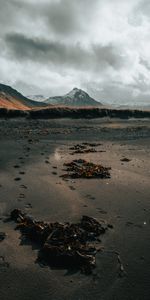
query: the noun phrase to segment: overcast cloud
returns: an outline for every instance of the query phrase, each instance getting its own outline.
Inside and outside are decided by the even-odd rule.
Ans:
[[[127,104],[150,104],[150,1],[144,0],[72,0],[0,0],[0,82],[11,85],[26,95],[35,94],[42,94],[46,96],[65,94],[75,86],[84,89],[101,102]]]

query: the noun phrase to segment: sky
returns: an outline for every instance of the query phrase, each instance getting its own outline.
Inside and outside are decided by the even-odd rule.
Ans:
[[[0,0],[0,82],[14,87],[25,95],[40,94],[47,96],[61,95],[65,94],[75,87],[81,88],[87,92],[98,101],[105,103],[139,105],[150,105],[150,0],[144,0],[35,0]]]

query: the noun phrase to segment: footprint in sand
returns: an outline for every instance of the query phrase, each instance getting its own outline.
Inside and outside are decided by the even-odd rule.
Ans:
[[[19,174],[24,175],[26,173],[24,171],[20,171]]]
[[[99,213],[103,214],[107,214],[108,213],[104,210],[100,208],[98,208],[96,209],[100,212]]]
[[[27,189],[27,186],[25,185],[20,185],[20,188],[25,189]]]
[[[20,202],[25,198],[25,194],[21,193],[20,192],[18,199],[16,199]]]
[[[91,200],[95,200],[96,198],[89,194],[88,193],[85,197]]]
[[[20,177],[17,177],[13,180],[18,181],[22,180],[21,179]]]
[[[73,186],[70,186],[68,187],[72,190],[76,190]]]
[[[23,200],[19,198],[18,197],[17,201],[20,202]]]
[[[6,237],[6,233],[4,232],[0,232],[0,242],[2,242]]]
[[[45,160],[46,165],[47,164],[51,164],[50,163],[48,160]]]
[[[20,168],[20,166],[19,165],[15,165],[14,168]]]
[[[19,198],[25,198],[25,194],[21,193],[20,192]]]
[[[27,203],[25,206],[25,208],[32,208],[32,207],[31,203]]]
[[[4,256],[0,256],[0,269],[1,267],[8,268],[9,267],[9,263],[7,262],[6,261]]]

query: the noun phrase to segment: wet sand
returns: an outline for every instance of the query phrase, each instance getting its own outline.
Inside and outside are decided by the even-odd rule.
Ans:
[[[0,120],[0,231],[6,233],[6,238],[0,244],[0,299],[5,300],[47,299],[60,300],[83,300],[87,299],[114,300],[149,300],[150,290],[149,280],[150,276],[150,239],[149,235],[150,223],[150,191],[149,186],[150,178],[150,120],[133,120],[125,121],[104,119],[88,120],[70,120],[64,119],[47,121],[43,120],[17,120]],[[20,208],[38,219],[49,221],[69,222],[77,222],[83,214],[105,220],[113,225],[113,229],[108,231],[102,238],[102,244],[104,251],[97,254],[96,259],[96,268],[93,275],[87,277],[79,272],[67,272],[67,270],[53,270],[48,267],[42,267],[36,263],[37,249],[30,244],[26,245],[21,245],[20,235],[19,231],[15,231],[15,223],[6,221],[11,210],[16,207]],[[77,158],[81,158],[113,168],[111,169],[111,179],[70,179],[66,182],[59,176],[64,173],[63,164]],[[70,147],[83,142],[91,142],[102,143],[96,149],[103,152],[71,155]],[[124,270],[120,277],[120,266],[115,252],[119,253]],[[122,158],[128,158],[130,162],[122,162]]]

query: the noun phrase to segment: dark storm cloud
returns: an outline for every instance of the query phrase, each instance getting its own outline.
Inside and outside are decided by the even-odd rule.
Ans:
[[[5,25],[7,25],[11,27],[11,25],[17,23],[18,19],[20,19],[25,16],[25,15],[28,11],[29,14],[30,5],[32,4],[26,4],[28,3],[21,1],[23,0],[0,0],[0,23],[3,23],[3,28],[4,30],[5,28],[4,24]],[[23,15],[20,15],[21,14]]]
[[[54,31],[56,33],[64,35],[65,34],[74,34],[78,32],[79,33],[86,28],[88,24],[86,18],[87,14],[89,17],[89,10],[92,16],[93,10],[96,6],[98,1],[80,0],[73,1],[67,0],[62,0],[58,2],[51,2],[53,3],[47,5],[43,10],[43,15],[46,19],[49,25],[50,29]],[[88,21],[90,22],[90,16]]]
[[[150,24],[150,5],[149,0],[127,0],[125,1],[115,0],[10,0],[0,0],[0,82],[6,83],[14,86],[27,94],[35,89],[35,93],[53,93],[51,94],[65,93],[74,86],[79,86],[79,87],[93,92],[97,99],[106,98],[117,99],[124,102],[139,99],[148,99],[150,82],[150,44],[149,40]]]
[[[73,1],[69,0],[49,1],[39,1],[9,0],[0,0],[0,23],[6,24],[6,26],[10,24],[10,21],[15,24],[22,18],[27,19],[35,20],[35,21],[39,20],[44,21],[49,31],[60,35],[73,34],[80,33],[84,27],[86,28],[88,24],[86,19],[90,12],[91,16],[98,2],[98,0],[93,1],[93,3],[89,0],[79,0]],[[90,18],[87,20],[90,21]]]
[[[19,3],[18,5],[16,2],[11,2],[7,0],[0,0],[0,31],[2,34],[4,30],[4,32],[8,29],[6,28],[10,28],[12,24],[16,22],[16,16],[18,8]]]
[[[30,38],[20,34],[12,33],[6,35],[5,39],[9,55],[13,57],[18,60],[28,60],[35,61],[48,64],[49,63],[61,65],[66,65],[69,67],[73,67],[86,69],[88,68],[95,71],[100,68],[106,68],[110,66],[116,69],[120,68],[124,62],[120,55],[119,58],[119,52],[115,46],[111,45],[106,46],[96,45],[91,45],[89,49],[83,48],[80,44],[72,45],[67,45],[63,43],[56,41],[49,41],[37,38]]]
[[[144,15],[143,14],[149,17],[150,19],[150,1],[148,0],[142,0],[142,2],[141,0],[137,6],[137,10],[140,14]]]
[[[56,33],[63,34],[70,34],[80,29],[80,25],[78,21],[78,14],[77,7],[74,3],[73,1],[69,1],[63,0],[65,1],[61,1],[60,4],[56,3],[52,3],[52,4],[47,6],[47,9],[44,9],[44,15],[51,30],[52,30]]]

